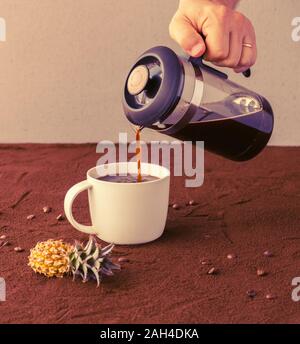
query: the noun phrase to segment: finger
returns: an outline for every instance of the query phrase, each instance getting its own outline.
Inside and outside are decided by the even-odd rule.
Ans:
[[[257,49],[255,39],[247,35],[244,39],[242,44],[245,43],[250,44],[252,47],[243,46],[241,58],[238,65],[234,70],[236,71],[234,72],[240,73],[245,71],[255,64],[257,56]]]
[[[229,30],[223,25],[217,24],[213,25],[206,29],[203,29],[203,32],[206,38],[205,39],[206,48],[205,59],[212,62],[218,62],[224,60],[228,57],[229,53],[229,41],[230,39],[229,34]]]
[[[219,66],[226,67],[235,68],[238,66],[241,59],[242,52],[243,48],[242,43],[242,36],[235,32],[231,32],[233,33],[230,33],[230,39],[229,54],[227,58],[223,60],[216,62],[215,64]]]
[[[195,57],[199,57],[203,55],[206,49],[205,43],[200,35],[186,18],[180,15],[180,16],[175,15],[172,20],[169,27],[170,36],[181,46],[183,50],[187,52],[190,56]]]

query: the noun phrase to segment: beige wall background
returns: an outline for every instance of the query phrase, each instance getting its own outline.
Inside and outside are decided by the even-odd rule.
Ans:
[[[121,94],[126,72],[138,55],[152,46],[160,44],[168,45],[180,51],[168,36],[168,23],[177,6],[178,0],[0,0],[0,17],[6,18],[7,40],[0,45],[0,142],[95,142],[105,139],[117,140],[119,131],[132,131],[123,115],[121,104]],[[291,22],[293,18],[300,15],[300,0],[242,0],[240,10],[253,20],[257,31],[259,51],[259,59],[253,71],[253,76],[250,81],[231,73],[234,80],[266,96],[272,103],[276,117],[276,127],[271,143],[275,145],[300,145],[300,125],[298,105],[300,93],[300,43],[293,42],[291,37],[292,29]],[[146,131],[144,139],[160,138],[157,134]]]

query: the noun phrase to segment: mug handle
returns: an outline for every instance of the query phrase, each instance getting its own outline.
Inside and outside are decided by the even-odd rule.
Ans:
[[[68,220],[73,227],[78,230],[85,233],[90,234],[94,234],[95,232],[93,226],[88,226],[80,224],[74,219],[72,211],[72,206],[75,199],[80,193],[92,187],[92,185],[86,180],[74,185],[74,186],[69,189],[65,197],[64,202],[64,208],[65,214]]]

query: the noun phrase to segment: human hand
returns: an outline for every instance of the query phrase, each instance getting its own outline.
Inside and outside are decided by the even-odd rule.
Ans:
[[[252,24],[249,19],[239,12],[229,6],[237,1],[223,0],[180,0],[179,7],[172,20],[169,27],[170,35],[190,56],[199,57],[204,55],[204,59],[218,66],[228,67],[232,68],[237,72],[243,72],[250,68],[256,62],[257,54],[255,31]]]

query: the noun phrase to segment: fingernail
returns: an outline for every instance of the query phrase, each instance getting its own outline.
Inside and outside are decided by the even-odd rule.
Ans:
[[[200,55],[201,53],[202,55],[203,49],[203,44],[201,43],[196,44],[190,51],[189,50],[190,55],[195,57]]]

